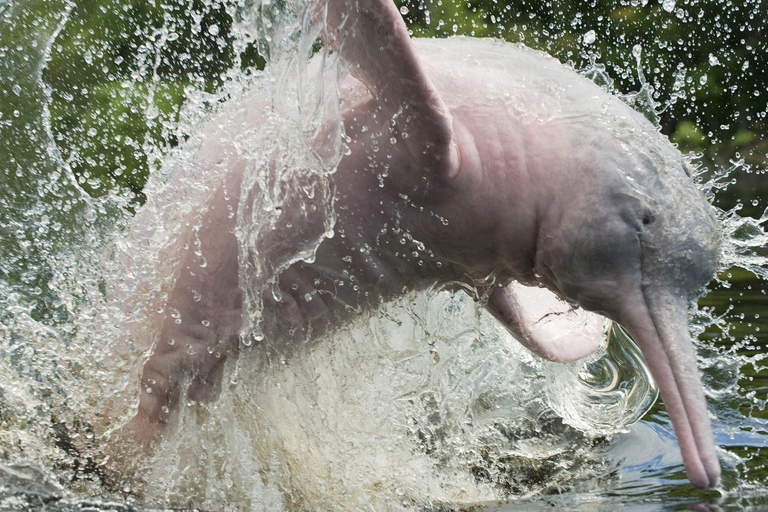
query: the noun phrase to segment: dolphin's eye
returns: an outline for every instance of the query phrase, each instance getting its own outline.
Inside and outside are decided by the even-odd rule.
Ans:
[[[654,219],[653,220],[653,216],[649,213],[645,213],[642,219],[642,224],[644,225],[648,225],[652,223]]]

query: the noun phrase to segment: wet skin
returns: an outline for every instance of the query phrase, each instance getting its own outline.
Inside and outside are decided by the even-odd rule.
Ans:
[[[267,344],[280,352],[320,334],[356,312],[413,289],[459,281],[468,282],[489,299],[487,308],[531,350],[548,359],[564,361],[581,358],[598,348],[594,317],[576,326],[554,323],[554,330],[536,329],[537,319],[558,307],[554,295],[623,324],[635,338],[649,363],[675,427],[690,481],[701,488],[717,485],[720,471],[687,323],[688,302],[711,277],[719,255],[719,230],[712,210],[690,179],[681,155],[651,124],[616,98],[545,55],[511,44],[462,38],[411,42],[394,3],[370,0],[352,6],[340,0],[320,7],[328,28],[322,37],[350,63],[353,74],[342,86],[344,128],[351,142],[335,173],[336,236],[321,242],[314,264],[296,263],[280,276],[278,297],[266,293],[263,328]],[[192,241],[166,309],[179,311],[180,320],[167,316],[156,349],[144,368],[138,413],[131,424],[138,438],[147,442],[157,437],[177,406],[184,378],[192,378],[186,393],[191,400],[212,400],[217,396],[226,360],[237,354],[242,302],[238,281],[238,246],[228,205],[237,205],[244,160],[229,148],[217,146],[222,136],[214,133],[200,151],[200,165],[226,163],[225,185],[214,195],[197,236],[208,265],[201,267]],[[547,288],[533,298],[511,281]],[[243,118],[244,125],[259,124],[258,114]],[[496,280],[484,284],[480,279],[491,274]]]

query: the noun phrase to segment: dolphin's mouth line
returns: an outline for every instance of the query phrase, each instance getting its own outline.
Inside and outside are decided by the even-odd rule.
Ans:
[[[660,347],[659,356],[663,361],[662,362],[667,368],[672,369],[672,365],[667,352],[667,349],[662,338],[659,334],[660,332],[658,323],[651,311],[646,294],[645,287],[642,287],[642,293],[644,301],[644,306],[653,328]],[[681,384],[675,371],[670,371],[672,377],[674,382],[674,387],[668,387],[667,394],[674,393],[674,399],[679,402],[685,413],[679,420],[685,420],[685,424],[676,426],[676,428],[684,428],[688,431],[681,434],[689,434],[695,439],[691,426],[689,418],[690,415],[680,392]],[[695,444],[697,459],[701,459],[698,443]],[[681,436],[679,432],[677,436],[679,444]],[[665,401],[665,407],[669,406]],[[703,464],[701,468],[703,472]]]
[[[641,285],[644,312],[652,330],[643,343],[650,350],[645,356],[662,393],[662,397],[675,430],[686,470],[695,486],[712,488],[719,483],[719,475],[707,469],[707,444],[712,440],[706,425],[694,425],[692,420],[701,414],[708,414],[705,401],[702,393],[701,404],[696,404],[698,394],[684,375],[689,369],[685,367],[684,355],[678,347],[670,344],[675,333],[671,332],[662,325],[651,307],[646,286]],[[698,371],[695,358],[695,349],[691,346],[693,371]],[[698,381],[698,373],[693,377]],[[708,421],[708,417],[698,419]]]
[[[709,464],[711,472],[707,470],[707,464],[704,459],[708,450],[706,445],[712,443],[711,432],[706,425],[693,425],[691,421],[702,413],[708,415],[706,401],[702,395],[697,405],[696,381],[692,387],[690,381],[684,375],[687,370],[698,371],[695,349],[690,339],[680,339],[676,347],[673,339],[683,334],[690,336],[687,324],[687,307],[682,311],[675,311],[674,305],[655,302],[657,307],[653,308],[652,291],[646,283],[648,254],[643,238],[642,227],[637,234],[640,253],[640,289],[645,317],[652,329],[645,340],[640,340],[648,349],[642,350],[653,376],[657,380],[664,404],[674,428],[686,471],[692,483],[697,486],[713,487],[719,483],[719,466],[715,457],[715,464],[717,471],[712,470],[713,460]],[[670,318],[670,315],[685,316],[684,327],[686,333],[681,333],[669,327],[681,318]],[[685,343],[690,343],[690,361],[685,365]],[[662,316],[665,312],[668,316],[665,323]],[[698,382],[698,373],[693,378]],[[707,416],[704,421],[710,421]]]

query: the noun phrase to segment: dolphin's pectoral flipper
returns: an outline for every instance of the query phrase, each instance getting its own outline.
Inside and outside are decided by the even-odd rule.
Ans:
[[[497,288],[492,292],[487,306],[490,312],[504,324],[520,343],[533,352],[549,361],[562,362],[575,361],[594,353],[600,346],[603,340],[604,318],[579,308],[575,308],[560,299],[546,288],[528,287],[513,282],[503,287]]]
[[[453,140],[453,128],[451,115],[415,53],[405,23],[392,0],[328,0],[315,7],[315,16],[324,15],[323,40],[340,53],[341,57],[351,65],[351,73],[366,86],[376,101],[384,119],[389,120],[390,135],[399,149],[406,149],[411,156],[412,165],[404,171],[423,174],[441,179],[453,177],[459,170],[459,155]]]

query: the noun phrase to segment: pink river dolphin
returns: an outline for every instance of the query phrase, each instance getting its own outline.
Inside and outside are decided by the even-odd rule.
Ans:
[[[336,236],[322,241],[313,262],[296,262],[280,275],[276,293],[265,294],[262,330],[269,344],[288,346],[318,335],[363,307],[370,307],[409,290],[458,281],[467,283],[487,300],[487,308],[533,352],[553,361],[572,361],[590,354],[598,347],[601,329],[593,316],[571,328],[561,322],[539,330],[536,321],[557,308],[554,296],[622,324],[638,343],[659,386],[677,434],[688,478],[698,488],[718,486],[720,469],[687,320],[691,298],[712,278],[719,258],[721,238],[714,211],[691,180],[683,156],[644,117],[613,96],[550,57],[519,45],[480,39],[411,40],[399,12],[391,0],[330,0],[314,7],[314,17],[325,26],[321,36],[352,69],[341,89],[343,121],[350,148],[335,172]],[[244,163],[235,159],[228,166],[228,191],[216,193],[196,235],[204,242],[205,268],[190,247],[165,310],[178,310],[183,321],[167,317],[154,352],[144,367],[138,412],[129,426],[140,440],[148,442],[160,435],[180,400],[182,376],[192,378],[186,395],[193,400],[215,400],[227,359],[237,355],[243,307],[235,223],[226,206],[237,204]],[[203,147],[213,163],[227,148]],[[419,242],[416,254],[404,240]]]

